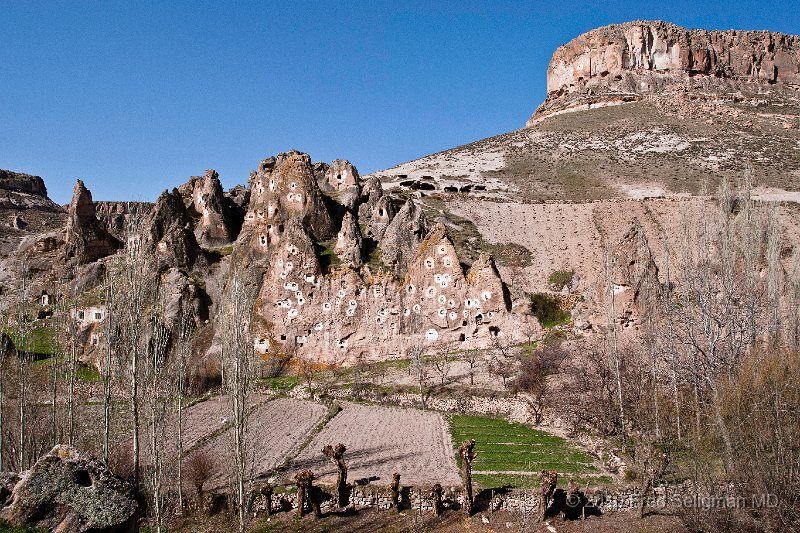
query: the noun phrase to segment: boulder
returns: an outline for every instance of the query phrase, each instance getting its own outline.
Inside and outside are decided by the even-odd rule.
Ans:
[[[24,473],[13,489],[10,502],[0,512],[0,518],[14,525],[43,528],[59,532],[120,532],[135,531],[138,506],[132,485],[114,476],[102,462],[82,454],[72,447],[58,444],[48,453],[39,459],[30,470]]]

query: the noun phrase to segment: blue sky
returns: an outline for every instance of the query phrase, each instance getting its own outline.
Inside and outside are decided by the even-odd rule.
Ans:
[[[309,152],[314,161],[349,158],[363,174],[441,150],[522,127],[525,121],[545,96],[546,68],[555,47],[594,27],[637,19],[664,19],[683,26],[716,29],[764,29],[800,34],[800,1],[719,2],[675,1],[533,2],[355,2],[111,2],[0,0],[0,168],[42,175],[54,200],[67,203],[75,179],[82,177],[97,199],[153,200],[163,188],[176,186],[207,168],[217,168],[226,187],[244,181],[262,158],[293,148]]]

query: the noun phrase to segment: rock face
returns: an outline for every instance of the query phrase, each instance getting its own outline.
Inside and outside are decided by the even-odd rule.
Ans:
[[[74,261],[80,264],[94,262],[101,258],[112,254],[122,246],[121,242],[107,232],[96,216],[95,206],[92,200],[91,192],[87,189],[82,181],[78,180],[75,185],[72,198],[68,210],[68,219],[65,234],[64,256],[69,261]]]
[[[207,170],[202,177],[194,176],[185,184],[179,188],[187,202],[187,206],[195,216],[196,220],[194,232],[197,242],[204,248],[216,248],[228,245],[235,240],[237,231],[236,226],[241,227],[241,221],[237,224],[233,219],[235,214],[228,205],[229,201],[224,195],[218,174],[215,170]]]
[[[729,90],[748,83],[800,85],[800,37],[765,31],[714,31],[687,29],[661,21],[635,21],[622,24],[605,26],[584,34],[557,49],[550,63],[547,79],[548,99],[532,117],[531,121],[575,105],[594,105],[634,99],[642,95],[663,91],[666,86],[676,84],[699,88],[717,87]]]
[[[288,218],[299,218],[312,237],[319,240],[324,240],[335,235],[336,229],[324,202],[312,169],[310,158],[307,154],[291,151],[262,161],[257,172],[252,173],[250,178],[251,192],[249,206],[244,225],[249,230],[248,235],[255,240],[254,245],[263,247],[280,242]]]
[[[490,258],[481,256],[466,275],[443,225],[437,225],[430,233],[421,207],[410,199],[395,216],[390,196],[383,195],[378,183],[363,188],[355,168],[349,174],[345,189],[361,189],[359,214],[346,208],[337,237],[332,247],[338,261],[327,266],[317,252],[319,228],[328,223],[327,212],[313,213],[298,204],[295,193],[314,199],[316,182],[285,179],[286,174],[308,176],[307,155],[292,153],[268,160],[251,181],[251,205],[242,234],[235,245],[234,256],[255,258],[248,270],[263,271],[250,327],[255,348],[260,354],[290,353],[327,362],[351,361],[360,356],[372,359],[401,356],[411,342],[432,347],[451,342],[463,347],[486,345],[501,329],[511,331],[514,322],[499,274]],[[385,261],[362,265],[366,245],[358,226],[362,216],[374,227],[375,216],[387,221],[382,240],[372,252]],[[338,182],[337,173],[348,168],[348,163],[334,162],[325,174]]]
[[[358,225],[354,216],[349,211],[343,217],[341,230],[338,234],[336,244],[334,250],[341,263],[355,269],[361,268],[362,262],[362,237]]]
[[[644,300],[648,298],[654,299],[660,292],[659,271],[655,262],[644,231],[639,220],[634,220],[612,251],[608,281],[611,285],[606,289],[613,293],[614,303],[615,321],[623,327],[630,327],[638,324],[642,315]],[[607,306],[610,294],[604,294]]]
[[[326,171],[323,183],[327,189],[338,193],[340,203],[348,209],[354,209],[361,195],[361,189],[359,175],[356,169],[349,161],[337,159],[333,161]]]
[[[130,225],[135,227],[147,217],[153,208],[154,204],[150,202],[117,202],[101,201],[95,203],[96,215],[107,231],[123,242]]]
[[[191,226],[191,220],[181,194],[176,188],[172,192],[164,191],[157,201],[150,215],[145,222],[142,233],[144,250],[155,255],[158,270],[175,267],[190,271],[198,261],[205,262],[204,257]]]
[[[0,518],[15,525],[36,527],[65,532],[123,532],[135,530],[138,505],[130,484],[115,477],[102,462],[82,455],[73,447],[58,445],[47,454],[40,458],[32,468],[25,473],[15,486],[9,503],[0,512]]]
[[[47,190],[42,177],[0,169],[0,209],[14,209],[18,210],[36,208],[48,211],[63,211],[61,207],[50,200],[47,195]]]
[[[382,250],[382,262],[399,275],[404,273],[410,260],[415,255],[420,243],[427,233],[427,220],[422,210],[413,199],[409,199],[395,216],[391,220],[380,241],[380,246]],[[380,212],[380,204],[377,211]]]

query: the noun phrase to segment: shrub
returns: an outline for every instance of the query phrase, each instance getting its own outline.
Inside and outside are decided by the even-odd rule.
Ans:
[[[566,323],[570,320],[570,313],[561,308],[561,303],[558,297],[544,293],[530,294],[531,312],[537,319],[543,328],[549,328]]]

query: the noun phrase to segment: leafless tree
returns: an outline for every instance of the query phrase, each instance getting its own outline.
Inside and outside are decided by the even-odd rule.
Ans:
[[[5,471],[4,454],[4,434],[5,430],[4,411],[4,405],[5,393],[3,385],[5,373],[5,365],[7,354],[11,351],[12,347],[9,337],[5,333],[8,323],[8,318],[5,312],[0,312],[0,471]]]
[[[158,298],[155,307],[150,313],[150,325],[149,340],[147,348],[147,362],[144,368],[145,385],[144,398],[147,409],[147,428],[150,460],[149,471],[149,481],[152,501],[150,506],[154,515],[156,531],[161,532],[163,526],[164,498],[163,480],[164,468],[162,449],[166,440],[166,422],[167,392],[168,382],[165,370],[166,355],[171,334],[162,321],[162,316]]]
[[[471,348],[466,350],[462,354],[462,359],[468,366],[468,372],[470,379],[470,385],[474,386],[474,381],[476,370],[479,366],[483,358],[481,350]]]
[[[20,275],[20,288],[18,294],[16,314],[16,326],[17,340],[15,353],[17,358],[19,391],[17,400],[18,404],[18,428],[19,432],[18,451],[18,466],[20,470],[26,469],[26,426],[27,418],[29,366],[31,355],[27,348],[29,341],[28,337],[30,328],[27,320],[26,309],[28,294],[29,275],[27,267],[23,264]]]
[[[462,460],[464,492],[465,490],[464,501],[464,510],[468,516],[472,515],[473,509],[472,465],[477,455],[474,449],[476,442],[473,438],[463,442],[458,449],[459,456]]]
[[[184,449],[183,435],[184,427],[183,410],[187,384],[187,368],[189,357],[191,353],[191,315],[187,312],[182,315],[179,322],[177,340],[175,344],[175,383],[177,424],[175,429],[176,433],[176,448],[178,460],[176,465],[177,471],[178,503],[179,509],[183,510],[184,506],[182,460]]]
[[[138,488],[140,479],[140,432],[141,428],[140,407],[141,398],[140,385],[142,370],[142,352],[147,324],[147,308],[153,301],[156,293],[154,280],[151,274],[148,254],[143,250],[141,240],[136,232],[136,228],[130,228],[128,241],[123,258],[120,285],[118,293],[120,330],[116,337],[117,345],[116,353],[127,355],[127,378],[129,382],[129,398],[132,421],[133,477],[134,486]]]
[[[235,503],[238,513],[240,533],[244,533],[246,516],[247,445],[247,405],[251,390],[251,383],[255,353],[253,344],[249,334],[249,326],[253,297],[252,292],[237,275],[230,281],[228,307],[223,312],[222,321],[224,325],[223,342],[223,358],[225,370],[225,389],[229,400],[232,422],[233,455],[236,484]]]
[[[436,373],[439,377],[441,386],[446,385],[447,380],[452,370],[451,359],[451,354],[449,346],[444,343],[439,345],[439,350],[437,350],[437,354],[432,360],[432,365]]]
[[[344,454],[346,450],[346,445],[339,443],[334,447],[328,444],[323,448],[322,453],[337,467],[337,476],[336,489],[338,505],[341,507],[347,507],[349,498],[347,483],[347,466],[344,460]]]
[[[511,389],[517,394],[523,398],[534,417],[534,424],[541,424],[545,409],[548,404],[548,377],[558,373],[560,366],[567,357],[566,352],[560,347],[546,346],[528,356],[522,356],[516,376],[511,384]]]
[[[511,338],[496,336],[491,339],[490,349],[492,356],[492,360],[489,369],[490,373],[501,378],[504,388],[508,388],[508,381],[516,372],[515,345]]]
[[[430,393],[428,383],[428,373],[424,356],[426,351],[424,345],[417,341],[411,341],[406,348],[406,357],[411,360],[416,374],[416,378],[420,400],[423,409],[427,409],[427,400]]]

